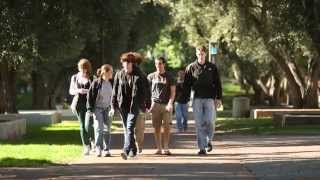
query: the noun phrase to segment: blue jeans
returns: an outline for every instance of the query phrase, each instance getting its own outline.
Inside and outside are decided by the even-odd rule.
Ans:
[[[124,136],[124,142],[123,153],[124,151],[128,155],[131,150],[134,155],[138,154],[137,153],[137,147],[135,141],[135,127],[138,114],[139,113],[134,114],[134,117],[132,118],[128,118],[129,112],[130,111],[122,108],[120,110],[120,115],[123,122]]]
[[[216,115],[215,107],[213,99],[205,99],[195,98],[193,102],[193,112],[195,120],[197,133],[197,140],[198,148],[202,150],[204,150],[212,139],[214,134],[214,130]]]
[[[186,104],[176,103],[175,109],[176,121],[176,126],[179,131],[186,130],[187,130],[188,126],[187,122],[188,120],[188,104]]]
[[[96,108],[94,112],[94,123],[95,137],[95,141],[96,147],[102,150],[109,150],[110,148],[110,143],[111,139],[110,137],[112,121],[110,117],[109,119],[108,112],[109,114],[109,108]],[[104,146],[105,144],[105,148]]]

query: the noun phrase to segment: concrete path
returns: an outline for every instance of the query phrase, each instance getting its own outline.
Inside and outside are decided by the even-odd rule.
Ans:
[[[155,149],[154,149],[152,129],[148,121],[145,137],[145,145],[143,153],[134,158],[123,161],[119,155],[121,151],[122,143],[122,135],[119,131],[112,135],[113,142],[112,157],[102,157],[98,158],[93,155],[82,157],[69,165],[61,166],[54,166],[39,168],[0,168],[0,179],[320,179],[320,136],[256,136],[234,135],[219,135],[215,137],[214,144],[214,151],[203,157],[198,156],[195,142],[196,136],[192,127],[189,132],[183,133],[176,133],[173,128],[173,132],[171,144],[173,155],[169,156],[154,155]]]

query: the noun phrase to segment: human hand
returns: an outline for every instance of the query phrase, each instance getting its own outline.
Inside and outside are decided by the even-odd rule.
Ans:
[[[215,102],[215,108],[217,109],[221,107],[222,103],[222,101],[218,99],[217,99],[213,102]]]
[[[172,112],[173,108],[172,102],[171,104],[170,102],[166,105],[165,109],[169,112]]]
[[[109,117],[113,117],[115,112],[116,111],[112,108],[111,108],[108,114]]]
[[[147,112],[151,113],[151,112],[154,107],[154,102],[151,103],[153,104],[151,104],[149,109],[147,109]]]
[[[88,89],[80,88],[82,89],[78,89],[78,93],[81,94],[87,94],[88,93]]]

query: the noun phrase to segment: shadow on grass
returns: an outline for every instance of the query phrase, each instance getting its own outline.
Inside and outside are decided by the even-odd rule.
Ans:
[[[35,159],[23,158],[25,159],[19,159],[7,157],[0,159],[0,167],[28,167],[30,166],[35,167],[51,165],[58,165],[52,162],[47,160]]]

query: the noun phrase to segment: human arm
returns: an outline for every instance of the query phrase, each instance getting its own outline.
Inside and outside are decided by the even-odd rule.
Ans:
[[[172,112],[173,108],[174,99],[175,99],[176,86],[175,85],[171,85],[173,86],[170,86],[170,96],[168,104],[167,102],[166,110],[170,112]]]

